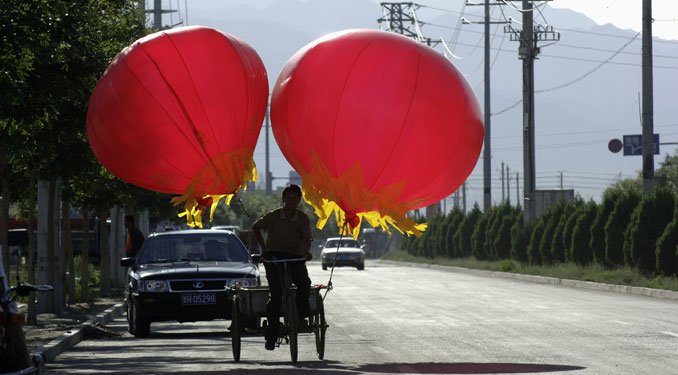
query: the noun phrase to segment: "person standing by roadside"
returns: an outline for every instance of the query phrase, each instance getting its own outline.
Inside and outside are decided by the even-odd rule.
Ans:
[[[267,350],[274,350],[278,336],[280,312],[283,292],[280,273],[283,266],[279,263],[266,263],[266,260],[303,259],[308,260],[312,258],[310,251],[312,238],[309,218],[305,213],[297,208],[302,198],[301,188],[297,185],[291,184],[284,188],[282,195],[283,206],[266,214],[255,222],[252,226],[253,233],[262,250],[267,279],[269,286],[270,296],[267,306],[267,316],[268,324],[265,335]],[[310,310],[308,301],[310,292],[311,281],[304,261],[292,261],[287,264],[292,281],[297,286],[296,299],[300,320],[308,317]],[[261,231],[265,231],[267,236],[265,242]]]
[[[135,221],[134,216],[130,215],[126,215],[124,218],[124,223],[126,230],[126,234],[125,253],[127,257],[136,257],[140,249],[144,242],[145,238],[143,234],[139,228],[135,226]]]

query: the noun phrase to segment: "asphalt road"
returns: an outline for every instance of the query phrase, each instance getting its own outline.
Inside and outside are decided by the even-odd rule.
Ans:
[[[348,268],[336,268],[332,279],[334,288],[325,299],[326,316],[329,324],[324,361],[316,357],[313,335],[299,335],[299,364],[291,365],[288,347],[282,346],[271,353],[265,350],[262,336],[249,336],[244,338],[240,363],[233,363],[227,321],[184,324],[153,323],[149,339],[135,339],[127,333],[124,314],[106,327],[122,334],[118,337],[85,340],[61,355],[44,368],[47,374],[137,373],[264,374],[379,374],[394,373],[431,374],[548,373],[579,374],[678,374],[678,302],[657,298],[579,289],[446,271],[368,262],[364,271]],[[330,272],[321,270],[319,263],[309,263],[312,282],[327,283]]]

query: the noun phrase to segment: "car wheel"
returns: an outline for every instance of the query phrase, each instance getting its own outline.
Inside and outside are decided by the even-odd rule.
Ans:
[[[322,264],[322,270],[327,270],[328,267],[326,266],[328,265]]]
[[[130,323],[133,333],[132,333],[135,337],[139,338],[148,336],[150,329],[150,322],[147,318],[142,317],[138,308],[138,304],[136,301],[132,301],[132,309],[131,316],[132,318]]]
[[[359,270],[364,270],[364,263],[360,264],[355,267]]]
[[[134,321],[133,312],[134,312],[132,306],[133,302],[131,298],[128,297],[127,303],[126,314],[128,325],[128,332],[133,335],[134,335],[134,330],[133,319]]]

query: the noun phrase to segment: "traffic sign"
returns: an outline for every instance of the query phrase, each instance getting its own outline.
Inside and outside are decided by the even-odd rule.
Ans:
[[[643,146],[642,138],[643,138],[642,134],[635,134],[631,135],[623,135],[623,156],[631,156],[642,155],[642,144]],[[659,134],[653,134],[653,142],[654,154],[659,154]]]
[[[617,153],[622,150],[623,146],[623,145],[622,141],[616,138],[609,140],[608,147],[608,149],[613,153]]]

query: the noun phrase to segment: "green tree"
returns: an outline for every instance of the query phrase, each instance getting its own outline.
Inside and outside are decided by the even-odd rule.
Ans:
[[[502,218],[502,222],[496,235],[494,240],[493,247],[496,252],[496,259],[510,259],[511,255],[511,245],[512,241],[511,236],[511,230],[514,224],[515,218],[515,214],[511,215],[504,215]]]
[[[545,226],[545,222],[543,217],[539,217],[535,222],[532,229],[528,244],[527,251],[527,256],[529,264],[536,265],[540,265],[542,260],[541,253],[539,247],[541,243],[541,239],[543,236]]]
[[[605,258],[605,233],[604,228],[622,192],[620,189],[608,189],[604,192],[602,202],[598,210],[595,218],[590,229],[591,235],[590,233],[591,239],[590,246],[593,252],[594,260],[601,265],[609,266]]]
[[[605,239],[605,257],[606,263],[613,267],[619,267],[625,265],[633,265],[629,254],[624,254],[624,235],[631,219],[632,214],[640,199],[640,194],[635,190],[623,190],[617,201],[604,227]]]
[[[560,262],[562,263],[566,261],[566,257],[565,252],[568,247],[565,243],[563,233],[565,230],[568,219],[571,214],[576,210],[576,206],[570,203],[568,204],[564,204],[560,219],[554,231],[552,241],[550,245],[550,249],[554,262]]]
[[[572,257],[571,259],[576,263],[580,265],[588,265],[594,260],[594,254],[590,247],[591,233],[590,227],[591,228],[598,212],[597,204],[593,201],[589,201],[582,207],[582,212],[579,216],[573,229],[571,245],[570,246]]]
[[[467,257],[472,255],[472,237],[475,226],[482,214],[482,212],[476,202],[471,210],[464,218],[459,228],[455,234],[455,238],[462,257]]]
[[[572,213],[566,218],[565,224],[563,228],[562,239],[563,243],[566,247],[564,251],[565,259],[566,263],[567,262],[573,261],[572,246],[572,237],[576,224],[580,217],[583,213],[584,207],[582,200],[576,200],[573,204],[573,208],[570,212]]]
[[[485,246],[489,259],[497,259],[501,258],[499,252],[504,251],[507,255],[510,251],[510,246],[502,250],[496,248],[495,245],[500,234],[501,227],[506,217],[510,217],[511,221],[514,213],[513,209],[508,201],[504,201],[497,206],[493,207],[491,220],[488,224],[487,237],[485,242]]]
[[[678,150],[676,150],[673,155],[666,155],[664,161],[660,163],[660,166],[655,173],[656,187],[667,189],[675,193],[678,193]]]
[[[87,149],[84,120],[89,96],[96,81],[112,57],[125,45],[143,35],[145,18],[135,1],[117,1],[103,2],[93,1],[37,0],[29,2],[6,0],[0,13],[0,23],[3,53],[0,59],[0,92],[4,101],[0,114],[0,144],[7,145],[0,150],[6,163],[0,177],[7,178],[8,172],[20,176],[27,191],[35,190],[35,185],[29,182],[38,178],[49,182],[52,188],[59,176],[67,185],[69,179],[83,170],[83,151]],[[51,254],[54,250],[51,239],[48,243],[48,260],[52,260]],[[56,207],[51,194],[48,207]],[[47,282],[52,282],[53,276],[50,270]],[[48,264],[47,270],[55,269]],[[27,197],[32,194],[18,194]]]
[[[464,212],[460,208],[456,207],[448,214],[447,221],[444,235],[447,251],[447,256],[450,258],[457,258],[462,256],[462,252],[456,244],[455,238],[455,234],[459,228],[463,221],[465,217]]]
[[[657,261],[656,268],[659,273],[665,276],[672,276],[678,274],[678,208],[674,208],[674,217],[657,240],[656,255]]]
[[[539,246],[542,264],[551,264],[556,260],[552,251],[552,243],[558,225],[561,221],[562,214],[568,204],[565,200],[560,200],[560,201],[548,209],[544,216],[545,225]]]
[[[486,251],[485,244],[488,223],[490,219],[490,211],[483,213],[476,222],[471,236],[471,240],[472,254],[476,259],[481,260],[488,260],[488,255]]]
[[[634,211],[631,220],[624,237],[625,242],[624,245],[625,253],[630,254],[633,261],[639,270],[648,273],[653,273],[656,269],[657,260],[656,257],[656,250],[657,240],[664,230],[669,222],[673,219],[675,206],[675,197],[673,193],[667,189],[659,189],[644,196]]]
[[[515,222],[511,229],[511,258],[523,262],[528,262],[527,247],[528,249],[528,242],[531,237],[532,229],[532,224],[523,224],[523,218],[524,214],[521,212],[516,215]]]

